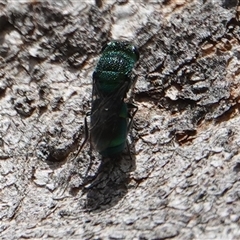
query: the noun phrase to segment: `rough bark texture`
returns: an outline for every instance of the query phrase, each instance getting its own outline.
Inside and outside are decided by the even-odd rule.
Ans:
[[[89,1],[25,2],[0,0],[0,188],[0,239],[34,238],[83,239],[240,239],[240,151],[240,120],[239,111],[240,89],[240,32],[238,0],[201,0]],[[134,92],[135,102],[139,108],[130,135],[132,159],[127,152],[118,160],[104,161],[86,145],[82,152],[76,157],[77,150],[84,138],[84,115],[90,109],[91,97],[91,75],[103,45],[111,39],[127,39],[139,46],[140,58],[133,76],[137,81]],[[91,160],[93,164],[88,172]]]

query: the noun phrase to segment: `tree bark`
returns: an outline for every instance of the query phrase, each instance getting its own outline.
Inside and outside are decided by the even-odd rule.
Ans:
[[[43,238],[69,239],[240,239],[240,181],[240,162],[239,158],[240,132],[239,102],[240,96],[240,47],[239,0],[206,0],[192,1],[188,0],[130,1],[72,1],[54,1],[0,2],[0,165],[1,196],[0,201],[0,235],[2,239]],[[131,155],[127,149],[119,159],[103,159],[86,144],[81,152],[77,155],[85,134],[84,119],[91,106],[92,75],[103,46],[112,39],[129,40],[139,47],[140,57],[133,74],[136,84],[131,96],[138,107],[128,139]]]

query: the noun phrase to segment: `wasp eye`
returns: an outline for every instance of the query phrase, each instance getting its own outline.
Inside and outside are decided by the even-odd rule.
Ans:
[[[110,43],[105,43],[107,44],[104,44],[101,50],[102,53],[105,49],[109,44]]]
[[[138,48],[134,46],[133,45],[132,50],[136,56],[136,57],[138,61],[140,56]]]
[[[103,45],[102,49],[101,50],[102,53],[108,46],[109,49],[107,50],[114,49],[116,46],[116,42],[114,41],[110,41],[112,42],[109,42]]]

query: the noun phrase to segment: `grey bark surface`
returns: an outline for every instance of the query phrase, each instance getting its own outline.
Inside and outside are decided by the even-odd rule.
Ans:
[[[156,239],[240,239],[240,152],[240,118],[239,111],[240,89],[240,45],[239,2],[235,0],[201,0],[89,1],[62,1],[48,2],[28,1],[23,2],[2,0],[0,4],[0,192],[0,233],[1,239]],[[121,159],[105,161],[87,145],[76,157],[76,153],[84,138],[84,118],[91,105],[92,74],[103,45],[112,39],[123,39],[131,41],[139,47],[140,58],[132,77],[137,80],[133,93],[135,103],[139,108],[129,135],[131,158],[126,150]]]

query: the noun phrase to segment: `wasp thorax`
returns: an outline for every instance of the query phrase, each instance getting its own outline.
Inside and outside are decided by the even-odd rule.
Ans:
[[[128,42],[113,41],[105,45],[103,49],[102,54],[99,60],[95,70],[93,74],[93,78],[97,88],[101,94],[106,95],[104,96],[118,92],[122,93],[118,96],[121,98],[124,97],[126,93],[130,88],[131,82],[130,74],[135,64],[139,58],[139,53],[136,47]]]

